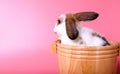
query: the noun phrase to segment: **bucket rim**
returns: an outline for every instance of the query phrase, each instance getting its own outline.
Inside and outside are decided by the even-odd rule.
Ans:
[[[87,51],[100,51],[113,50],[118,49],[119,45],[119,43],[115,41],[109,40],[110,45],[106,46],[73,46],[61,44],[61,42],[62,41],[58,40],[56,42],[57,47],[66,49],[67,50],[74,50]]]

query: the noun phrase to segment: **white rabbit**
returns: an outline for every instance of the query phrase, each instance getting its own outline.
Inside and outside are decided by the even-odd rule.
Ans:
[[[84,27],[81,26],[79,22],[80,21],[89,21],[93,20],[97,18],[99,14],[95,12],[79,12],[81,13],[71,14],[64,14],[60,15],[60,17],[58,19],[56,24],[54,28],[54,32],[58,34],[59,38],[60,39],[62,44],[70,45],[75,46],[103,46],[110,45],[107,40],[96,32],[91,29]]]

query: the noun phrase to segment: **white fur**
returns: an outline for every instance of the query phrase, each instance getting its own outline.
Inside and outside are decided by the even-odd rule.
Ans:
[[[54,28],[54,32],[56,32],[58,34],[59,38],[60,39],[62,44],[70,45],[75,46],[101,46],[106,42],[104,40],[96,36],[95,35],[93,38],[92,33],[94,33],[94,31],[88,28],[84,27],[83,27],[78,23],[80,22],[76,22],[76,25],[79,32],[79,34],[78,38],[74,39],[76,40],[71,40],[67,35],[66,30],[66,26],[65,22],[66,16],[67,15],[63,14],[58,18],[61,19],[61,24],[57,25],[57,23]],[[79,43],[84,42],[81,44]],[[80,39],[81,38],[83,39]]]
[[[87,46],[101,46],[106,42],[104,40],[99,37],[95,36],[92,36],[92,33],[94,33],[94,31],[88,28],[84,27],[82,27],[81,30],[80,32],[79,30],[80,34],[80,35]]]

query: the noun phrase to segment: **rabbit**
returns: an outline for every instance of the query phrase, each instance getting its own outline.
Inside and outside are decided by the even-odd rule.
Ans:
[[[98,33],[93,30],[86,27],[84,27],[79,23],[82,21],[91,21],[97,18],[99,15],[98,13],[91,11],[87,12],[81,12],[73,14],[69,13],[65,14],[61,14],[58,19],[56,25],[55,23],[54,32],[57,33],[59,41],[60,39],[61,41],[61,43],[66,45],[79,46],[105,46],[110,45],[108,41],[107,41],[105,37],[102,36]]]

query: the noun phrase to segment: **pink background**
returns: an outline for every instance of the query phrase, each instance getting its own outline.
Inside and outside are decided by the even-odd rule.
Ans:
[[[57,18],[60,14],[65,13],[71,12],[72,13],[84,11],[95,11],[99,13],[100,15],[98,19],[94,21],[90,22],[82,23],[85,26],[92,28],[105,36],[109,39],[115,40],[120,42],[119,32],[120,24],[120,0],[70,0],[0,0],[0,74],[7,73],[5,74],[15,73],[13,74],[22,73],[33,74],[37,73],[42,74],[58,74],[58,66],[57,55],[51,53],[50,51],[50,47],[51,43],[57,39],[57,37],[53,32],[53,28]]]

